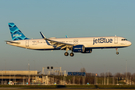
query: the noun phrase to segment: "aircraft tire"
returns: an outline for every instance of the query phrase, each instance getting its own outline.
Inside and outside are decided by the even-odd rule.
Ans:
[[[116,52],[117,56],[119,53],[120,52]]]
[[[74,53],[70,53],[70,56],[73,57],[74,55]]]
[[[70,54],[67,52],[65,52],[64,55],[67,56]]]

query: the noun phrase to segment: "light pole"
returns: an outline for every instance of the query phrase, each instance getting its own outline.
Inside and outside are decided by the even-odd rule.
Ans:
[[[5,70],[6,72],[6,59],[5,61]],[[6,78],[5,81],[6,83]],[[7,73],[5,73],[5,74],[6,74]]]
[[[126,85],[127,83],[127,59],[126,61]]]
[[[30,86],[30,64],[28,62],[28,68],[29,72],[28,83]]]
[[[3,84],[3,69],[2,71],[2,86]]]

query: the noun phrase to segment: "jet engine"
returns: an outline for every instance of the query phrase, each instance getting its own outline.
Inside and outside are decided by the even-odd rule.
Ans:
[[[92,49],[88,49],[86,47],[84,52],[81,53],[92,53]]]
[[[81,52],[81,53],[85,52],[85,48],[84,45],[77,45],[72,47],[74,48],[72,49],[74,53],[75,52]]]
[[[72,49],[74,53],[75,52],[88,53],[92,53],[92,49],[88,48],[84,48],[86,47],[83,45],[77,45],[72,47],[74,48]]]

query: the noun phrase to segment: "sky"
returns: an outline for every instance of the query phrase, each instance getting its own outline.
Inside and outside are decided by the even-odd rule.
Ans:
[[[134,13],[135,7],[135,0],[0,0],[0,70],[28,70],[28,62],[30,65],[30,70],[35,70],[42,71],[42,67],[52,66],[55,67],[62,67],[62,70],[66,70],[68,72],[73,72],[80,71],[81,68],[85,68],[87,73],[97,73],[99,74],[103,72],[110,72],[114,74],[118,72],[122,73],[126,72],[126,64],[127,66],[127,71],[135,74],[135,52],[134,54],[135,48],[134,41],[135,35],[135,11]],[[75,57],[65,57],[64,54],[65,51],[42,51],[30,50],[12,46],[6,44],[5,40],[12,40],[9,30],[8,23],[13,21],[21,31],[29,38],[38,39],[42,38],[39,32],[42,31],[47,38],[53,37],[60,38],[64,38],[66,34],[69,37],[82,37],[105,36],[115,36],[115,35],[124,37],[133,43],[130,47],[118,49],[120,54],[116,55],[116,49],[94,49],[91,54],[87,54],[75,53]]]

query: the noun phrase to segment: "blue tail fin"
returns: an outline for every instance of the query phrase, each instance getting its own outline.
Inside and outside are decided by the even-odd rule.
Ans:
[[[14,23],[8,23],[11,35],[13,41],[14,40],[23,40],[28,39],[18,28]]]

